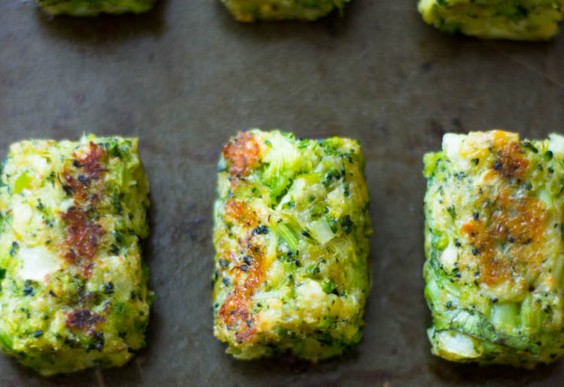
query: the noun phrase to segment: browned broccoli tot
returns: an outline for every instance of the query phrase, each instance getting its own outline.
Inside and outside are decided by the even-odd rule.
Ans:
[[[222,2],[239,22],[253,22],[259,20],[274,20],[293,19],[311,21],[318,19],[327,15],[335,10],[341,11],[350,0],[221,0]]]
[[[290,352],[300,358],[315,361],[337,355],[360,341],[365,302],[369,291],[369,280],[367,259],[371,229],[368,209],[369,197],[363,171],[364,163],[359,144],[353,140],[338,137],[321,140],[299,140],[289,133],[254,130],[240,133],[224,147],[219,167],[218,197],[215,208],[214,242],[216,250],[213,296],[214,300],[215,336],[228,344],[228,352],[239,359],[250,359]]]
[[[492,39],[531,40],[548,40],[557,34],[559,29],[558,24],[564,17],[564,0],[419,0],[419,10],[426,22],[433,25],[442,31],[452,33],[460,33],[481,38]]]
[[[137,139],[131,138],[86,136],[80,142],[45,140],[32,140],[19,142],[12,145],[0,176],[0,346],[3,351],[15,357],[22,363],[45,375],[77,371],[89,367],[121,366],[132,358],[134,353],[145,345],[145,330],[148,322],[151,293],[147,288],[148,273],[142,262],[140,242],[149,232],[147,216],[149,186],[137,150]]]
[[[95,16],[102,13],[112,14],[133,13],[140,13],[145,12],[151,9],[156,0],[35,0],[43,9],[47,13],[52,15],[65,14],[75,16]]]
[[[434,321],[428,332],[434,354],[451,361],[531,367],[538,363],[552,362],[564,354],[564,237],[562,223],[564,212],[564,196],[561,191],[564,178],[564,136],[552,135],[546,140],[521,140],[517,134],[498,130],[487,132],[472,132],[468,134],[445,134],[442,151],[425,155],[425,175],[428,180],[425,202],[425,294]]]

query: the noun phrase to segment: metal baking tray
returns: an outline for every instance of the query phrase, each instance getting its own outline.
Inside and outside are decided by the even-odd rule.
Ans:
[[[145,246],[145,258],[151,270],[150,284],[159,296],[152,309],[147,348],[124,368],[89,371],[44,379],[5,356],[0,357],[0,385],[11,386],[324,386],[562,385],[564,378],[563,362],[532,371],[451,364],[431,356],[425,330],[431,321],[423,296],[422,200],[424,189],[421,155],[439,148],[443,132],[505,128],[529,137],[542,137],[551,132],[564,132],[564,35],[549,43],[520,43],[447,36],[424,24],[416,11],[416,0],[354,0],[342,17],[335,15],[314,23],[291,22],[239,24],[214,0],[160,0],[154,10],[144,15],[81,19],[45,16],[26,0],[1,0],[0,9],[0,157],[5,157],[9,143],[25,138],[77,138],[85,132],[137,136],[152,188],[151,235]],[[286,129],[302,137],[349,136],[360,140],[367,161],[366,172],[371,194],[371,215],[375,230],[371,245],[370,264],[373,285],[367,311],[364,339],[357,348],[337,359],[312,365],[287,359],[247,362],[237,361],[224,354],[224,346],[213,338],[210,292],[213,251],[211,236],[216,164],[223,143],[240,129],[253,127]]]

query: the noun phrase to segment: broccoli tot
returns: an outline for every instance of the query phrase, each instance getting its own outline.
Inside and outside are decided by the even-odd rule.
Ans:
[[[318,19],[327,15],[336,9],[341,11],[350,0],[221,0],[222,2],[239,22],[253,22],[259,20],[273,20],[294,19],[308,21],[312,21]]]
[[[371,229],[368,211],[369,198],[363,171],[364,163],[359,144],[353,140],[342,138],[331,138],[323,140],[298,140],[288,133],[253,130],[240,133],[225,146],[219,165],[218,196],[215,207],[214,243],[216,250],[215,269],[213,278],[214,336],[228,344],[227,352],[240,359],[250,359],[286,353],[290,353],[299,358],[315,361],[337,355],[360,341],[364,309],[369,287],[367,259]]]
[[[1,349],[44,375],[71,372],[91,367],[123,366],[145,343],[145,330],[148,322],[151,293],[147,288],[148,271],[143,265],[139,240],[148,236],[147,209],[149,205],[147,180],[137,152],[137,139],[131,138],[86,136],[80,142],[44,140],[23,141],[12,145],[0,177],[0,340]]]
[[[424,158],[427,187],[425,198],[425,294],[434,322],[428,332],[434,354],[451,361],[510,365],[530,368],[536,364],[554,361],[564,353],[564,239],[562,221],[564,214],[564,197],[561,190],[564,177],[564,137],[555,134],[542,141],[521,140],[517,134],[498,130],[487,132],[472,132],[466,135],[445,134],[442,152],[426,154]]]
[[[547,40],[555,36],[559,29],[558,24],[564,17],[564,0],[420,0],[418,8],[426,22],[445,32],[452,33],[460,33],[471,36],[488,39],[528,40],[528,41]]]
[[[73,16],[95,16],[103,13],[112,14],[135,13],[142,13],[150,10],[153,6],[156,0],[35,0],[43,9],[47,13],[53,15],[65,14]]]

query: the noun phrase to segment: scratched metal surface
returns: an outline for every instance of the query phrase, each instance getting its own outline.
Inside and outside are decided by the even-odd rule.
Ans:
[[[505,128],[533,137],[564,130],[564,36],[551,43],[532,44],[482,41],[445,36],[420,22],[413,0],[381,1],[355,0],[342,18],[332,17],[316,23],[236,24],[214,0],[161,0],[156,10],[143,16],[107,17],[93,19],[47,18],[23,0],[0,1],[0,156],[4,158],[8,144],[26,137],[77,138],[84,132],[140,136],[142,156],[152,184],[152,235],[146,246],[146,258],[152,272],[151,286],[159,296],[153,308],[147,349],[126,367],[43,379],[4,356],[0,356],[0,384],[11,386],[157,386],[347,386],[538,385],[555,386],[564,380],[563,362],[531,372],[510,369],[452,365],[431,357],[424,331],[430,319],[422,296],[422,199],[424,188],[421,159],[423,152],[439,148],[442,132]],[[215,163],[223,142],[238,130],[247,127],[284,128],[309,137],[345,135],[359,139],[365,152],[375,230],[370,258],[373,282],[363,343],[341,358],[315,365],[285,361],[240,362],[230,359],[212,335],[209,277],[212,269],[211,210],[215,187]]]

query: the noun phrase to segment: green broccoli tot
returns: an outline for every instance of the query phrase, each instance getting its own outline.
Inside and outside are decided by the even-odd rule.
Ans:
[[[425,175],[428,181],[425,199],[425,296],[433,318],[433,325],[428,331],[434,354],[451,361],[510,365],[529,368],[538,363],[552,362],[564,354],[564,236],[562,222],[564,211],[562,184],[564,177],[564,137],[552,134],[548,140],[537,141],[521,140],[517,134],[497,130],[488,132],[474,132],[467,135],[445,134],[442,152],[424,155]]]
[[[336,9],[341,11],[350,0],[221,0],[222,2],[239,22],[253,22],[259,20],[263,20],[268,21],[273,20],[294,19],[308,21],[312,21],[318,19],[327,15]]]
[[[212,278],[213,284],[214,332],[217,338],[228,344],[227,352],[240,359],[251,359],[287,353],[306,360],[315,361],[338,355],[361,340],[364,309],[369,289],[369,280],[367,259],[371,229],[368,208],[369,197],[363,171],[364,163],[359,144],[352,139],[332,138],[321,140],[299,140],[289,133],[253,130],[240,133],[225,145],[219,165],[218,196],[215,207],[214,244],[216,249],[215,270]]]
[[[135,13],[142,13],[151,9],[156,0],[35,0],[43,9],[47,13],[53,15],[65,14],[73,16],[95,16],[103,13],[112,14]]]
[[[547,40],[555,36],[559,29],[558,24],[564,17],[564,0],[420,0],[418,8],[426,22],[447,33],[460,33],[471,36],[487,39],[532,40]]]
[[[145,345],[145,330],[148,323],[151,293],[147,288],[148,273],[142,262],[139,239],[147,236],[149,231],[146,213],[149,205],[147,180],[137,152],[137,139],[131,138],[87,136],[78,142],[45,140],[23,141],[12,145],[0,177],[0,349],[44,375],[71,372],[91,367],[121,366],[133,357],[134,353]]]

